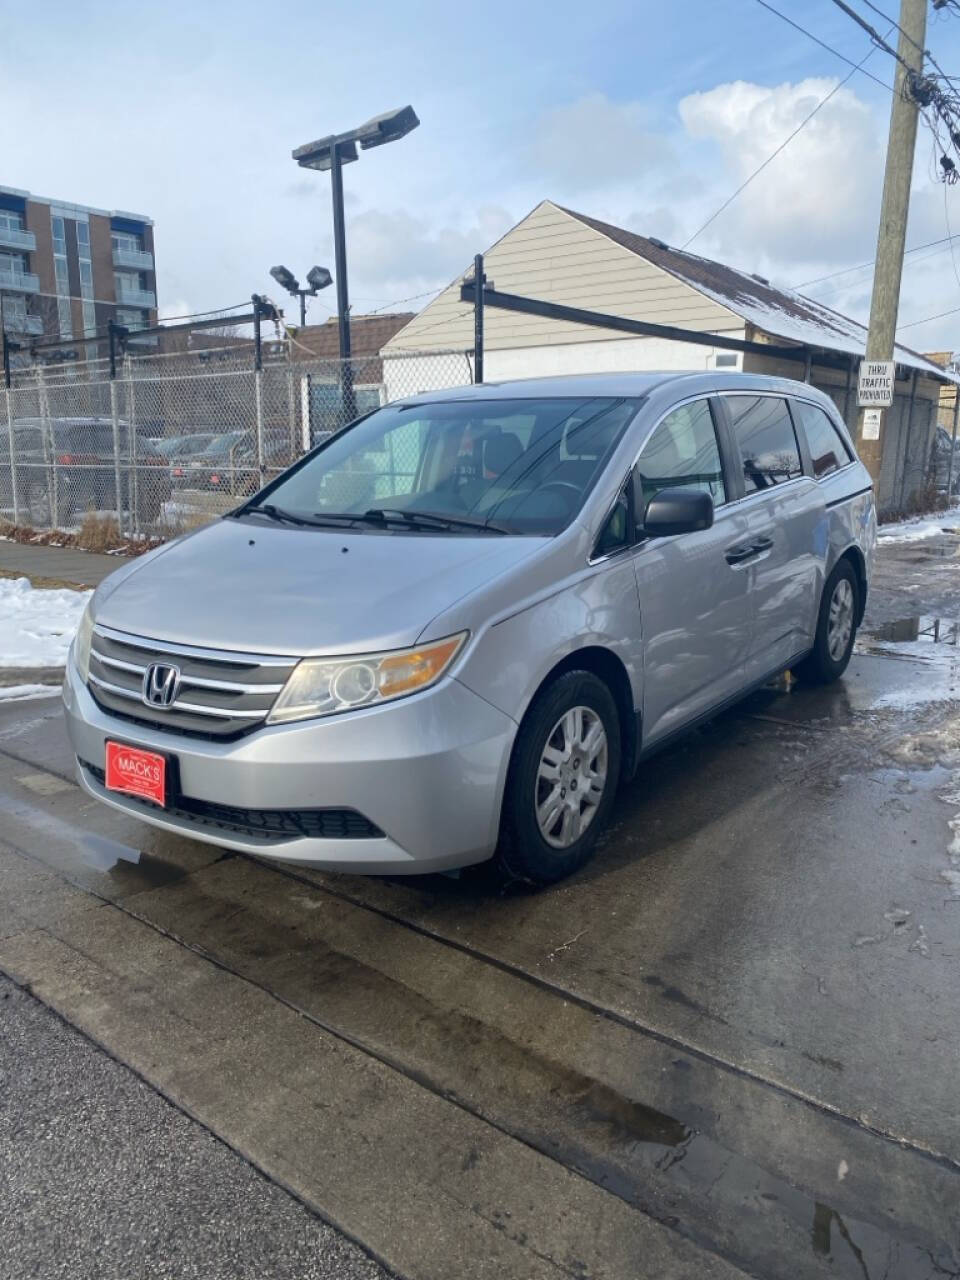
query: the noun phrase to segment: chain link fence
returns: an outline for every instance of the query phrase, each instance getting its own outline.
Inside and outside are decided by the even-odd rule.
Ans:
[[[231,509],[311,448],[361,414],[404,396],[472,382],[472,353],[448,350],[355,358],[351,361],[300,359],[289,342],[267,344],[260,369],[255,366],[252,343],[196,352],[126,357],[111,378],[108,360],[16,369],[0,403],[0,518],[37,529],[74,531],[90,520],[109,522],[121,537],[171,537],[207,522]]]

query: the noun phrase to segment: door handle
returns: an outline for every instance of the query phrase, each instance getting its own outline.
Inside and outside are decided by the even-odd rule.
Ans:
[[[755,544],[749,543],[730,548],[725,553],[725,558],[732,567],[743,563],[752,558],[760,553]]]
[[[759,554],[772,548],[773,544],[773,540],[768,537],[761,537],[754,542],[753,547],[754,551]]]

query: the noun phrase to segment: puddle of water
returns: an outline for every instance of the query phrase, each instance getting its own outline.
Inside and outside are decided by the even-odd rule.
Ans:
[[[78,836],[77,843],[81,858],[88,865],[99,871],[110,872],[122,872],[128,868],[137,870],[139,879],[145,880],[149,888],[160,887],[181,878],[184,874],[182,869],[152,855],[90,832]]]
[[[877,640],[892,642],[922,642],[947,645],[956,647],[960,646],[960,620],[935,617],[917,614],[874,626],[865,634]]]

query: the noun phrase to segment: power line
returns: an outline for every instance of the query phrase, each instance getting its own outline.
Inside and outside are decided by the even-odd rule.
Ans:
[[[960,286],[960,271],[957,264],[949,215],[947,195],[947,184],[943,184],[945,223],[949,241],[952,266],[959,288]]]
[[[794,285],[788,286],[794,290],[798,290],[867,268],[875,265],[875,259],[859,265],[844,269]],[[924,249],[947,243],[954,238],[952,234],[948,236],[905,250],[905,254],[915,253]]]
[[[374,309],[367,314],[376,314],[395,306],[408,302],[421,299],[427,297],[434,297],[439,296],[448,285],[443,285],[436,289],[427,290],[422,293],[403,298],[393,300]]]
[[[897,332],[922,325],[932,321],[952,315],[960,312],[960,306],[947,311],[905,324],[897,326]]]
[[[766,0],[756,0],[760,5],[780,18],[789,25],[802,33],[821,47],[863,74],[888,91],[892,93],[892,87],[868,71],[863,70],[861,66],[840,52],[810,31],[777,9]]]
[[[852,70],[824,97],[767,159],[762,162],[747,178],[694,233],[681,247],[685,251],[700,235],[789,144],[832,97],[850,80],[857,70],[862,70],[863,65],[875,50],[871,47],[859,64],[854,65]]]

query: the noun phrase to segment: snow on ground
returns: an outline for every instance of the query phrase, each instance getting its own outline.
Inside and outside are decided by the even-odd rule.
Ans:
[[[4,686],[0,685],[0,701],[7,701],[22,700],[60,695],[61,685],[21,684],[22,685]]]
[[[0,668],[23,668],[64,667],[69,647],[91,592],[66,589],[35,589],[27,578],[0,579]],[[14,685],[0,688],[0,698],[36,696],[23,690],[30,689],[48,691],[49,686]]]
[[[954,506],[934,517],[914,517],[898,522],[881,525],[878,530],[878,541],[884,545],[922,540],[936,536],[948,530],[960,529],[960,508]]]

